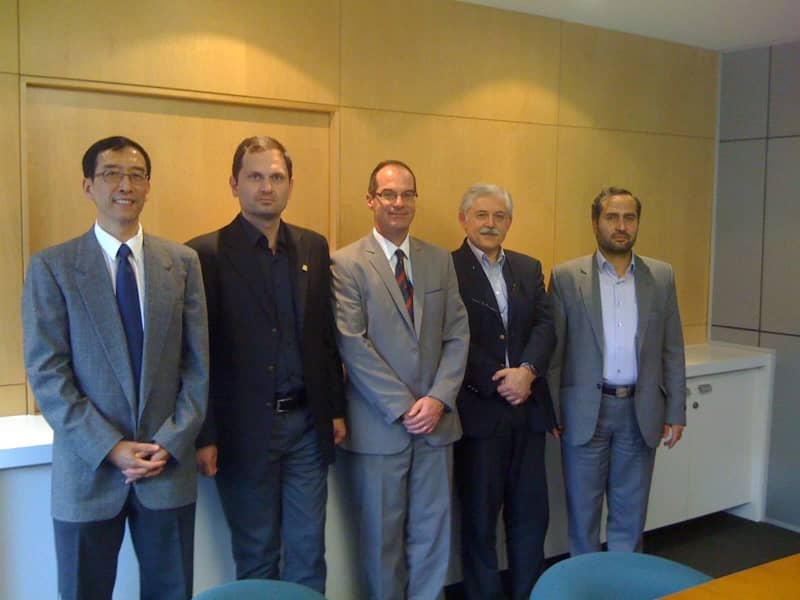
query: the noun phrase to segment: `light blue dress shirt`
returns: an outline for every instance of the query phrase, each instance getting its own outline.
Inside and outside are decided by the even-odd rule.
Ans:
[[[637,375],[636,337],[638,324],[638,315],[635,285],[635,256],[622,277],[618,277],[614,268],[605,258],[599,250],[596,255],[599,272],[603,325],[604,351],[603,380],[612,385],[630,385],[636,383]]]

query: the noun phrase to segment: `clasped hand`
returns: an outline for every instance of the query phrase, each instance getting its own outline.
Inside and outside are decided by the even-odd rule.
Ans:
[[[444,404],[439,400],[431,396],[425,396],[415,401],[413,405],[403,414],[402,422],[409,434],[429,434],[433,432],[438,424],[444,411]]]
[[[169,452],[157,444],[121,440],[112,448],[107,457],[109,461],[117,467],[126,478],[125,483],[130,484],[140,479],[154,477],[162,473],[169,458]]]

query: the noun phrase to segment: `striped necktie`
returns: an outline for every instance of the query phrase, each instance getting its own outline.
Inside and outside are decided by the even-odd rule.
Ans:
[[[395,271],[395,277],[401,292],[412,323],[414,322],[413,297],[413,287],[411,282],[408,278],[404,266],[404,261],[405,255],[402,249],[397,249],[395,253],[397,260]]]

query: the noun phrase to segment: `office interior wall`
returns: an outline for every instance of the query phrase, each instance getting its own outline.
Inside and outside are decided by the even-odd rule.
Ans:
[[[711,326],[711,339],[739,343],[752,343],[777,350],[776,380],[773,405],[766,513],[770,520],[800,530],[800,443],[794,427],[800,420],[800,398],[797,393],[800,368],[800,312],[796,307],[800,294],[800,237],[797,232],[800,214],[800,42],[795,42],[722,54],[721,66],[719,158],[716,205]]]
[[[368,232],[371,222],[364,198],[369,171],[378,161],[392,156],[409,162],[418,174],[420,196],[414,234],[449,248],[464,237],[457,221],[457,205],[466,186],[483,179],[506,186],[516,199],[515,218],[506,246],[538,256],[546,267],[593,249],[589,203],[603,184],[624,185],[640,195],[645,206],[637,249],[675,265],[687,341],[706,340],[717,74],[717,53],[666,42],[445,0],[394,2],[386,0],[249,0],[232,4],[205,0],[169,3],[141,0],[136,10],[95,0],[73,3],[39,0],[0,0],[0,71],[1,131],[12,156],[1,164],[3,223],[18,236],[2,235],[12,251],[0,259],[0,276],[11,283],[0,294],[3,328],[0,345],[0,390],[17,389],[23,394],[18,302],[23,266],[31,252],[89,228],[92,208],[80,193],[79,155],[91,142],[123,125],[132,137],[142,139],[155,158],[153,190],[142,218],[149,231],[179,240],[223,224],[236,209],[226,185],[228,164],[237,139],[251,133],[273,133],[304,159],[297,165],[295,192],[288,217],[322,230],[338,247]]]

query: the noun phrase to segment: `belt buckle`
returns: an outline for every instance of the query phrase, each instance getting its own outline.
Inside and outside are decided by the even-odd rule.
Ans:
[[[617,386],[615,390],[615,396],[618,398],[626,398],[630,396],[631,386]]]

